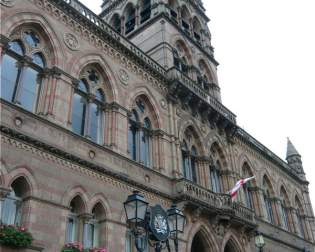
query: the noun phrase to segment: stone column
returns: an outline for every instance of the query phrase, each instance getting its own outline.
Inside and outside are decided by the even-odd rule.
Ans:
[[[274,197],[272,200],[272,205],[274,214],[274,218],[276,225],[278,225],[282,227],[284,227],[285,226],[283,222],[282,210],[281,201],[279,198]]]
[[[259,188],[258,192],[258,196],[260,203],[260,217],[262,217],[266,220],[268,220],[268,216],[265,202],[264,197],[264,193],[263,189]]]

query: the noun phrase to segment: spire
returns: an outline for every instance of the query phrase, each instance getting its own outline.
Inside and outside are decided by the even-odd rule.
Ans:
[[[288,137],[287,140],[287,150],[286,159],[287,159],[292,156],[300,156],[300,154],[298,153],[296,149]]]

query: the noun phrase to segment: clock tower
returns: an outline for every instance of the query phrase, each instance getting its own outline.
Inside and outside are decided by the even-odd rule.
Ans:
[[[203,92],[215,99],[221,101],[220,89],[218,84],[217,71],[218,62],[214,59],[214,49],[211,44],[211,34],[207,24],[209,20],[205,13],[205,9],[201,0],[132,0],[128,1],[124,0],[104,0],[100,16],[114,28],[118,32],[122,34],[167,70],[171,74],[180,74],[189,80],[197,84]]]

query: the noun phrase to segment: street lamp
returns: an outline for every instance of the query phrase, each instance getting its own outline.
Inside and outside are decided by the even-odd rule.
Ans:
[[[265,246],[265,242],[263,236],[260,232],[257,231],[255,238],[255,245],[259,250],[261,252],[263,251],[263,247]]]
[[[169,238],[174,240],[176,252],[178,252],[178,232],[184,232],[185,219],[186,219],[181,210],[177,209],[175,204],[170,209],[166,211],[159,205],[152,206],[148,207],[148,203],[142,195],[138,191],[134,191],[132,195],[129,195],[127,199],[124,203],[124,207],[127,219],[127,223],[135,238],[135,245],[138,252],[143,252],[145,248],[144,244],[148,242],[150,246],[154,247],[156,252],[160,252],[163,248],[167,247],[168,251],[170,252]],[[145,243],[143,242],[142,238],[146,239]]]
[[[140,252],[144,251],[145,247],[141,246],[144,244],[141,241],[141,234],[143,233],[144,225],[143,225],[145,220],[148,206],[148,202],[145,199],[140,193],[139,195],[139,191],[133,191],[133,194],[128,196],[127,200],[124,203],[124,207],[127,219],[127,222],[132,230],[133,234],[135,237],[135,245],[138,251]]]
[[[175,251],[178,252],[178,232],[183,233],[186,220],[186,218],[180,209],[177,208],[175,204],[174,203],[168,211],[167,210],[168,217],[168,221],[170,229],[170,233],[173,240],[174,238]]]

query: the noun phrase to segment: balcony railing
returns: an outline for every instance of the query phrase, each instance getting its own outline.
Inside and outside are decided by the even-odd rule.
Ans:
[[[243,220],[246,220],[250,222],[255,222],[255,218],[254,211],[240,204],[234,203],[233,206],[233,208],[235,212],[235,216]]]
[[[178,201],[192,201],[194,205],[198,204],[204,206],[202,207],[208,208],[210,212],[215,212],[219,210],[224,211],[234,220],[238,222],[246,222],[248,225],[253,226],[255,225],[255,216],[253,210],[249,209],[238,203],[232,203],[230,195],[226,194],[219,193],[215,193],[192,182],[185,179],[180,179],[176,182],[175,189],[175,196]]]
[[[194,81],[175,67],[172,68],[171,68],[167,71],[167,75],[170,80],[177,80],[183,85],[197,95],[206,102],[214,109],[217,111],[226,118],[230,120],[231,122],[236,123],[236,116],[221,103],[209,94]]]
[[[202,203],[208,207],[214,209],[218,208],[223,209],[232,210],[231,205],[231,198],[229,195],[225,194],[220,194],[212,192],[185,179],[180,179],[176,184],[176,197],[179,198],[183,198],[192,200],[198,202]]]

